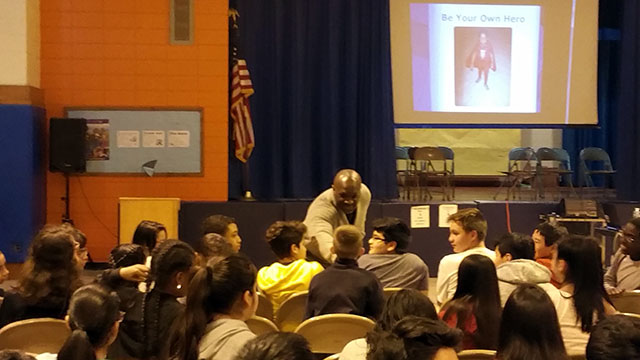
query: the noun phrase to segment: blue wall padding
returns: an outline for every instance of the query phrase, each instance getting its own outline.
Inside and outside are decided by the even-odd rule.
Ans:
[[[24,261],[31,239],[45,221],[46,194],[45,189],[46,174],[45,161],[45,109],[28,105],[0,105],[0,250],[5,254],[7,262],[14,263]]]

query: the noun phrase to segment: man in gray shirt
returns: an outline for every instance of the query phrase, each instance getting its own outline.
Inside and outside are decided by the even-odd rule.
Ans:
[[[427,266],[421,258],[414,254],[406,252],[411,239],[409,227],[398,218],[379,218],[373,222],[373,233],[369,241],[369,252],[358,259],[358,266],[374,273],[385,288],[393,287],[414,289],[424,291],[428,290],[429,271]]]

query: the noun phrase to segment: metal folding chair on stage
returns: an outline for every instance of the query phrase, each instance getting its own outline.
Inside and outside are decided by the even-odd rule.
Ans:
[[[571,169],[569,154],[564,149],[556,148],[540,147],[536,153],[537,161],[536,169],[538,182],[538,193],[541,198],[545,197],[547,185],[551,184],[556,189],[558,194],[562,195],[559,180],[562,180],[564,186],[569,188],[570,194],[576,195],[572,180],[573,171]]]
[[[508,157],[508,164],[507,171],[500,172],[506,176],[493,198],[496,200],[503,187],[507,187],[507,194],[506,198],[508,201],[513,192],[513,199],[515,199],[515,191],[517,190],[519,199],[521,199],[521,189],[523,184],[528,182],[532,189],[533,189],[534,197],[537,198],[536,181],[537,183],[537,174],[536,170],[537,164],[537,159],[535,151],[530,147],[524,148],[515,148],[510,151]]]
[[[411,160],[409,156],[409,147],[396,146],[395,152],[397,181],[400,192],[401,198],[404,198],[404,200],[409,200],[410,196],[410,190],[409,177],[411,169]]]
[[[607,152],[601,148],[593,147],[589,147],[584,149],[580,152],[578,184],[583,192],[585,184],[589,188],[594,189],[598,189],[594,184],[592,176],[594,175],[603,177],[603,188],[602,186],[603,195],[606,195],[606,190],[608,187],[607,179],[613,177],[616,173],[612,166],[610,158]],[[596,163],[601,165],[599,167],[595,167]],[[588,163],[593,166],[591,168],[587,165]]]
[[[443,200],[452,200],[449,193],[451,173],[447,167],[446,158],[442,150],[436,147],[420,147],[414,150],[412,160],[416,161],[412,171],[412,178],[417,180],[420,196],[420,200],[424,200],[422,191],[425,190],[429,200],[433,198],[428,188],[428,181],[431,180],[438,182],[441,188]]]

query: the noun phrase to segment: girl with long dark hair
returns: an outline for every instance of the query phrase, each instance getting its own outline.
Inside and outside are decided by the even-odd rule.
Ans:
[[[453,298],[443,305],[439,315],[449,326],[461,329],[464,334],[462,343],[463,349],[496,349],[497,345],[501,309],[497,278],[495,266],[491,259],[482,255],[470,255],[461,262],[458,271],[457,289]]]
[[[122,324],[118,338],[109,351],[109,358],[133,357],[143,359],[151,359],[162,357],[166,348],[166,339],[175,320],[184,310],[184,306],[178,302],[178,298],[186,296],[193,271],[195,256],[194,250],[184,242],[176,240],[168,240],[159,244],[153,251],[150,273],[147,283],[148,293],[139,295],[133,308],[128,311]]]
[[[105,359],[108,346],[114,341],[117,335],[120,321],[119,300],[117,295],[96,284],[82,286],[73,294],[70,303],[67,321],[72,331],[70,336],[59,351],[57,356],[57,360],[86,360]]]
[[[518,287],[509,297],[503,310],[496,358],[500,360],[519,360],[523,359],[532,360],[563,360],[568,358],[564,346],[554,305],[544,290],[533,284],[526,284]]]
[[[377,321],[374,330],[368,333],[365,338],[356,339],[348,343],[341,352],[341,360],[365,360],[369,351],[390,332],[395,323],[408,316],[415,316],[438,320],[438,316],[433,304],[427,296],[417,290],[411,289],[404,289],[392,294],[386,301],[380,317]]]
[[[156,246],[156,244],[161,242],[167,239],[167,232],[166,227],[162,224],[154,221],[144,220],[139,223],[133,235],[132,243],[143,246],[147,254],[150,254]]]
[[[603,285],[603,271],[600,246],[594,238],[575,235],[560,240],[552,254],[552,271],[560,283],[560,288],[551,290],[549,294],[555,305],[567,353],[584,353],[590,333],[595,323],[606,315],[617,313],[616,312]]]
[[[171,359],[180,360],[222,360],[233,359],[247,342],[255,337],[244,322],[255,314],[258,303],[256,281],[256,269],[249,259],[242,255],[232,255],[220,260],[214,259],[206,266],[198,270],[192,279],[187,297],[186,310],[177,323],[169,342]]]
[[[17,320],[46,317],[63,318],[67,312],[68,304],[71,295],[81,284],[79,275],[78,252],[79,245],[75,242],[73,230],[66,226],[56,225],[43,227],[34,238],[29,249],[29,253],[22,270],[23,274],[14,292],[7,292],[0,308],[0,327]]]

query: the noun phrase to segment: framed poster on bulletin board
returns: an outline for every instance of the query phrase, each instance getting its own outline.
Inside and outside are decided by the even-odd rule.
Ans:
[[[87,131],[85,155],[87,160],[86,173],[94,175],[106,174],[135,175],[176,176],[202,175],[202,108],[106,108],[70,107],[65,109],[65,117],[70,118],[83,118],[87,120]]]

